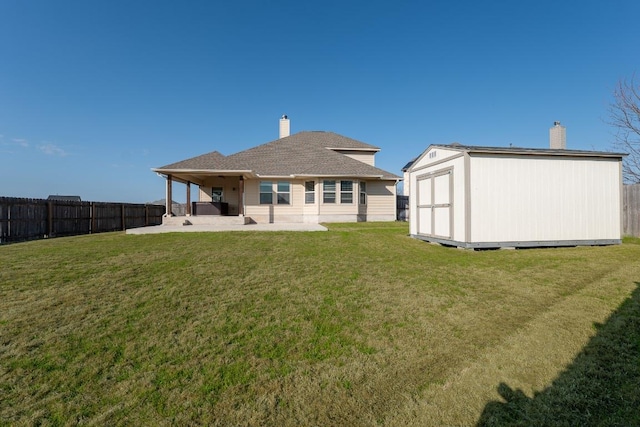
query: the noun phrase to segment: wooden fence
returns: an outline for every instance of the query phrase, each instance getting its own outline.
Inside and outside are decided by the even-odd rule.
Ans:
[[[94,202],[81,202],[0,197],[0,244],[47,238],[123,230],[131,228],[162,224],[162,217],[165,211],[165,206],[159,205]]]
[[[408,221],[409,215],[409,196],[401,195],[396,195],[396,219],[400,221]]]
[[[625,185],[623,192],[623,235],[640,237],[640,184],[635,184],[633,185]]]

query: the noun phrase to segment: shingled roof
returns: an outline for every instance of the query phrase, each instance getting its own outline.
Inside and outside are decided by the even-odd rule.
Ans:
[[[356,151],[375,152],[380,151],[378,147],[331,132],[310,132],[306,131],[266,143],[225,157],[216,151],[168,165],[153,170],[161,173],[185,171],[247,171],[259,176],[331,176],[374,177],[382,179],[399,179],[396,175],[341,154],[337,151]]]
[[[158,169],[188,169],[192,170],[207,169],[215,169],[219,167],[225,156],[217,151],[214,151],[209,153],[164,166]]]

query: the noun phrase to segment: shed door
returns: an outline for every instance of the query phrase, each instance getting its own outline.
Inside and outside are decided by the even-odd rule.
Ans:
[[[417,179],[417,192],[418,234],[435,237],[451,239],[453,234],[452,211],[453,187],[453,169],[447,169],[447,170],[425,175]]]

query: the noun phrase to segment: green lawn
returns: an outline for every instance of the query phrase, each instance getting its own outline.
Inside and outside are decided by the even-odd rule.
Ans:
[[[111,233],[0,246],[0,425],[85,425],[395,425],[640,425],[640,239],[628,239],[620,246],[517,250],[469,251],[437,246],[409,238],[406,224],[329,224],[329,232],[280,232],[180,233],[136,236]]]

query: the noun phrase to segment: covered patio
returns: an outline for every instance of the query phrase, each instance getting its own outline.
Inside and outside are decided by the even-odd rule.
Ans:
[[[170,170],[164,169],[155,171],[166,180],[166,203],[163,224],[172,225],[182,225],[186,220],[190,224],[206,225],[211,224],[244,224],[250,222],[250,218],[245,218],[245,177],[252,175],[251,171],[207,170],[188,170],[180,169]],[[186,207],[184,216],[176,216],[172,211],[172,203],[174,191],[174,183],[183,184],[185,189]],[[192,195],[192,183],[197,187],[197,193]]]

